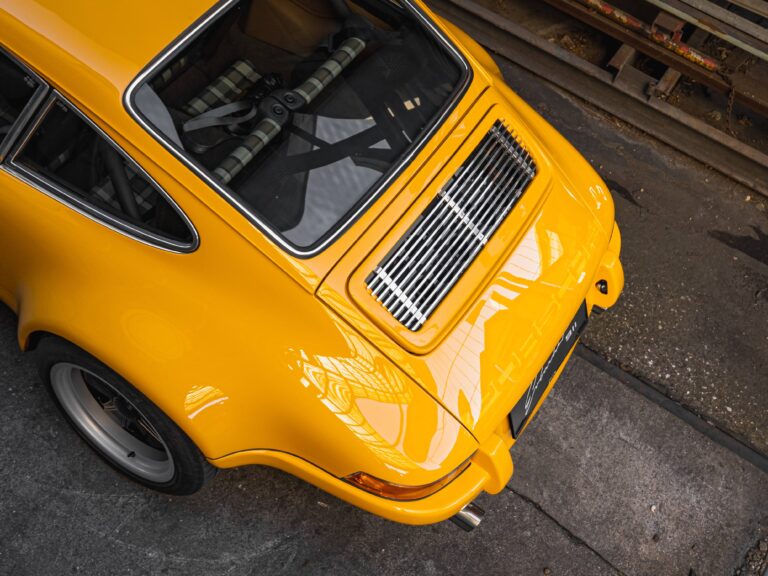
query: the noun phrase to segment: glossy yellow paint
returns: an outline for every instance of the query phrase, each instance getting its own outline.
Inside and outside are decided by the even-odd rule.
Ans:
[[[121,98],[130,81],[158,53],[211,6],[211,0],[160,3],[138,0],[129,12],[110,3],[4,0],[0,13],[1,43],[86,113],[158,181],[194,223],[202,242],[192,254],[175,254],[142,244],[102,226],[22,181],[6,169],[0,170],[0,297],[19,314],[19,342],[25,349],[38,333],[54,333],[79,345],[128,379],[180,425],[217,467],[263,464],[281,468],[367,510],[401,522],[428,523],[448,518],[483,490],[498,493],[512,475],[511,436],[506,416],[551,352],[581,302],[609,308],[623,289],[619,234],[608,189],[582,157],[538,115],[503,84],[492,60],[457,28],[430,16],[467,56],[475,76],[464,97],[416,159],[358,221],[326,251],[308,260],[294,259],[272,243],[147,134],[125,111]],[[495,119],[502,117],[514,127],[537,161],[540,173],[519,205],[421,332],[407,333],[366,293],[363,280],[460,164]],[[471,466],[436,495],[413,502],[396,502],[368,494],[341,479],[360,470],[393,484],[425,485],[448,474],[470,457]],[[609,294],[600,294],[594,283],[608,279]]]

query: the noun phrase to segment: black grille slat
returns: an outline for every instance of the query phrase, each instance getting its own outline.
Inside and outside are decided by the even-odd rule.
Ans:
[[[524,147],[502,121],[497,121],[449,182],[440,191],[413,226],[367,278],[366,283],[370,292],[399,322],[412,331],[420,329],[463,275],[517,203],[536,175],[536,165]]]

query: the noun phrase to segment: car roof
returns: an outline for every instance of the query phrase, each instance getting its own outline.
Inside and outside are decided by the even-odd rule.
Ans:
[[[56,87],[87,103],[89,91],[98,97],[106,90],[119,102],[114,93],[115,88],[122,94],[128,85],[150,61],[167,47],[185,30],[214,5],[214,0],[0,0],[0,29],[4,30],[0,43],[46,78]]]

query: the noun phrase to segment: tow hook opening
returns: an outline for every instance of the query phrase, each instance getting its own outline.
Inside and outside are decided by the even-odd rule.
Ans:
[[[466,532],[470,532],[479,526],[486,512],[473,501],[465,506],[455,515],[451,519],[452,522]]]

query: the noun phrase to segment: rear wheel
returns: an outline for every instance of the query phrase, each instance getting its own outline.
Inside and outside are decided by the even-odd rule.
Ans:
[[[88,444],[114,467],[147,487],[173,494],[191,494],[198,490],[215,475],[216,469],[210,465],[185,433],[147,398],[129,383],[101,362],[68,342],[50,336],[39,343],[37,351],[38,366],[40,373],[66,417]]]

